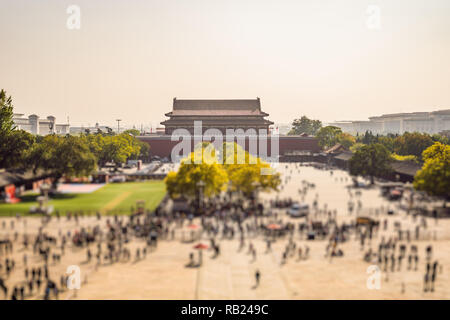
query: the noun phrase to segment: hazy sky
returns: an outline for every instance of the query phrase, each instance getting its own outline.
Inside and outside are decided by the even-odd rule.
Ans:
[[[46,116],[51,114],[57,117],[57,122],[65,122],[69,115],[71,124],[114,124],[115,118],[123,119],[123,124],[154,125],[165,119],[164,114],[172,109],[172,98],[250,98],[261,97],[263,110],[269,113],[272,121],[286,123],[304,114],[324,121],[365,119],[369,116],[395,112],[429,111],[450,108],[450,0],[162,0],[0,0],[0,86],[13,95],[16,112]],[[81,8],[81,30],[69,30],[66,26],[68,6],[75,4]],[[378,5],[381,10],[381,30],[367,28],[368,5]]]

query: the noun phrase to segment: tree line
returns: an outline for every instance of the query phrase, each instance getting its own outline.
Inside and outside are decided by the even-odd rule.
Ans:
[[[353,152],[349,165],[350,174],[357,176],[366,176],[370,178],[372,185],[375,177],[384,177],[392,172],[391,163],[395,160],[403,161],[408,160],[416,162],[422,166],[414,178],[414,187],[418,190],[422,190],[433,196],[439,196],[450,199],[450,142],[448,138],[442,135],[415,132],[399,134],[376,135],[369,131],[361,135],[352,136],[351,134],[343,132],[340,128],[333,126],[322,127],[321,122],[304,116],[293,121],[293,127],[289,134],[297,134],[306,133],[316,137],[320,146],[325,149],[329,148],[339,143],[345,148]]]
[[[304,115],[299,119],[295,119],[292,123],[292,128],[287,135],[299,135],[304,133],[309,135],[314,136],[318,139],[319,146],[325,149],[329,148],[339,143],[345,148],[355,151],[364,145],[368,145],[378,143],[382,145],[392,154],[400,160],[407,159],[414,159],[420,162],[424,150],[431,146],[437,141],[445,145],[450,144],[449,138],[439,134],[435,134],[431,135],[426,133],[412,132],[406,132],[403,134],[388,134],[386,135],[374,134],[370,131],[354,136],[348,133],[343,132],[341,128],[334,126],[322,126],[321,121],[310,119]]]
[[[13,105],[11,96],[7,96],[6,91],[0,90],[0,168],[8,170],[19,169],[36,171],[41,169],[48,173],[57,180],[64,176],[86,176],[95,171],[98,167],[102,167],[107,163],[113,163],[116,167],[130,159],[136,159],[147,160],[149,155],[149,145],[138,140],[135,136],[135,132],[131,130],[116,134],[111,131],[104,132],[100,131],[95,133],[85,132],[77,136],[50,134],[45,136],[33,135],[23,130],[17,130],[13,120]]]

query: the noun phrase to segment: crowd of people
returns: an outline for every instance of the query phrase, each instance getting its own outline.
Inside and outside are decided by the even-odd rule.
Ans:
[[[296,219],[289,217],[285,212],[297,199],[278,197],[270,201],[258,201],[257,197],[245,199],[234,194],[226,194],[209,200],[203,207],[201,216],[195,215],[195,208],[189,212],[173,212],[167,208],[166,200],[154,211],[140,214],[105,216],[98,214],[88,217],[81,212],[56,215],[50,218],[43,218],[36,230],[27,230],[27,218],[18,216],[10,221],[8,227],[5,220],[1,223],[0,253],[0,287],[5,299],[58,299],[70,286],[70,275],[59,267],[68,253],[84,252],[86,264],[93,266],[93,270],[97,270],[103,266],[147,259],[152,252],[157,250],[159,241],[178,241],[192,243],[206,241],[210,246],[199,246],[187,252],[189,259],[186,267],[202,267],[204,248],[212,251],[211,260],[221,257],[221,243],[236,240],[237,254],[246,254],[251,258],[250,263],[257,261],[260,254],[276,254],[280,266],[307,261],[311,256],[310,241],[319,241],[325,243],[324,262],[330,263],[346,254],[342,244],[352,242],[360,246],[362,260],[377,265],[386,275],[406,271],[418,271],[421,262],[425,264],[423,292],[433,292],[443,267],[433,256],[433,248],[431,243],[422,255],[415,243],[424,240],[423,234],[428,228],[426,219],[410,214],[409,222],[416,227],[411,233],[411,226],[403,227],[400,222],[393,223],[388,219],[391,209],[381,206],[372,212],[370,217],[361,218],[362,202],[360,198],[361,190],[349,188],[349,204],[345,219],[340,219],[337,210],[331,210],[331,204],[320,201],[320,195],[315,189],[315,184],[305,180],[297,191],[299,200],[304,201],[308,194],[315,193],[308,216]],[[72,226],[68,228],[60,228],[56,234],[48,233],[47,227],[51,221]],[[255,289],[264,280],[261,271],[258,267],[255,271]],[[280,189],[287,188],[293,175],[286,175]],[[265,242],[265,251],[258,252],[255,242]],[[273,243],[283,243],[283,250],[274,251]],[[372,243],[378,243],[377,250],[373,250]],[[198,248],[198,259],[193,253]],[[78,265],[81,261],[68,261]],[[187,232],[191,237],[184,237]],[[301,170],[296,167],[291,170]]]

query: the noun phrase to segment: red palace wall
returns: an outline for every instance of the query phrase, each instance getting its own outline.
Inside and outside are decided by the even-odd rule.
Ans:
[[[289,152],[300,151],[316,153],[320,152],[321,150],[318,144],[318,140],[313,137],[287,136],[279,136],[279,155],[283,155]],[[158,156],[162,158],[166,157],[170,159],[170,157],[173,147],[182,141],[171,141],[171,136],[167,135],[162,136],[140,136],[138,139],[149,144],[150,146],[150,152],[151,156]],[[270,135],[267,139],[267,155],[271,155],[271,138]],[[249,147],[248,138],[246,138],[245,149],[249,152]],[[191,147],[193,151],[194,142],[191,138]]]

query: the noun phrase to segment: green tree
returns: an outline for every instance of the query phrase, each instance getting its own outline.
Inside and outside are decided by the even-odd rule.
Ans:
[[[439,142],[436,142],[424,151],[422,156],[424,163],[422,169],[418,171],[414,179],[413,185],[418,190],[426,191],[429,195],[444,197],[444,208],[447,200],[450,198],[450,145],[445,145]]]
[[[369,176],[372,185],[374,182],[374,176],[383,176],[391,171],[390,163],[391,161],[391,157],[389,152],[386,147],[381,144],[371,144],[369,145],[365,145],[360,148],[356,150],[349,162],[349,170],[351,175],[358,176]]]
[[[380,136],[378,137],[377,138],[377,142],[383,144],[391,153],[395,151],[394,148],[394,138],[390,136]]]
[[[443,135],[439,134],[433,134],[431,137],[431,138],[433,141],[434,142],[439,142],[443,144],[449,145],[450,143],[450,139],[447,137]]]
[[[0,92],[0,137],[6,135],[4,134],[8,134],[15,129],[15,127],[13,119],[13,108],[12,99],[10,95],[9,98],[3,88]]]
[[[125,162],[130,158],[140,154],[140,147],[136,141],[134,137],[127,134],[121,134],[117,135],[105,135],[102,139],[98,138],[95,142],[93,148],[98,148],[99,151],[98,156],[99,165],[104,166],[108,162],[113,162],[117,166]]]
[[[140,147],[140,151],[139,156],[136,157],[136,160],[141,160],[144,162],[145,162],[149,161],[150,155],[150,146],[148,143],[141,141],[138,140],[138,143]]]
[[[348,150],[352,146],[356,143],[356,139],[352,135],[348,133],[343,132],[339,134],[337,138],[338,143],[340,143],[344,148]]]
[[[377,141],[377,137],[370,131],[366,131],[364,135],[360,137],[362,143],[366,144],[370,144],[378,142]]]
[[[1,140],[0,155],[0,168],[10,169],[17,168],[26,168],[27,166],[29,153],[32,147],[35,142],[35,137],[31,134],[25,131],[21,130],[14,130],[8,134],[2,135],[0,139]]]
[[[362,148],[364,145],[365,147],[365,144],[358,142],[356,143],[350,147],[350,151],[352,151],[354,153],[358,150]]]
[[[105,142],[105,137],[101,134],[89,134],[91,135],[86,135],[81,137],[84,141],[88,147],[91,153],[93,153],[97,160],[100,162],[100,158],[102,154],[102,150],[104,146]]]
[[[83,138],[69,135],[62,137],[55,135],[46,135],[39,143],[35,144],[30,153],[29,162],[33,164],[35,170],[42,169],[51,174],[54,179],[55,184],[61,177],[86,176],[92,173],[96,167],[96,159]]]
[[[340,128],[333,126],[325,126],[327,127],[322,127],[318,132],[316,136],[318,140],[319,146],[323,148],[329,148],[333,146],[337,143],[339,142],[339,137],[342,133],[342,131]]]
[[[413,155],[421,159],[422,152],[433,144],[433,141],[429,135],[424,133],[424,134],[416,132],[410,133],[407,132],[402,135],[395,138],[394,143],[394,150],[396,154],[403,155]]]
[[[25,167],[25,161],[28,151],[34,142],[34,137],[30,134],[22,130],[15,130],[15,127],[13,119],[13,105],[11,96],[8,97],[5,91],[1,89],[0,94],[0,168],[9,169],[23,167]]]
[[[118,165],[125,162],[130,159],[136,160],[138,159],[147,160],[149,155],[149,145],[146,143],[139,140],[135,137],[124,131],[122,134],[116,135],[101,134],[89,135],[84,136],[84,139],[90,150],[96,157],[98,161],[98,166],[103,167],[108,161]]]
[[[303,116],[299,119],[295,119],[292,123],[292,128],[288,133],[288,135],[299,135],[303,133],[305,133],[309,135],[315,135],[322,126],[322,124],[320,120],[312,120],[305,116]]]
[[[137,138],[134,136],[139,135],[139,131],[135,129],[125,131],[121,134],[126,135],[128,135],[128,140],[133,149],[133,151],[128,159],[135,160],[140,160],[144,161],[144,162],[149,160],[150,152],[150,146],[148,143],[141,141]]]

